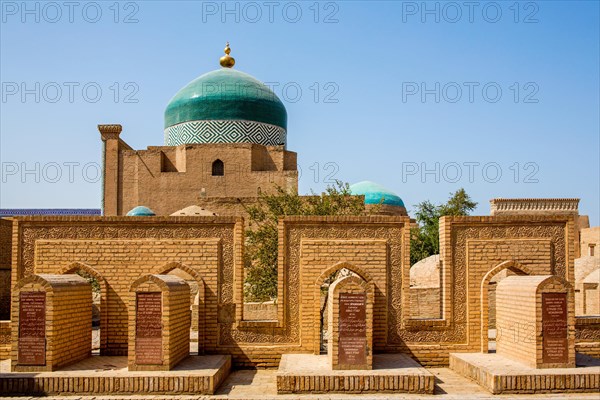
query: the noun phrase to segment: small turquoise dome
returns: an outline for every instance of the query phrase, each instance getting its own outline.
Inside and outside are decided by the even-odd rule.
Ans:
[[[364,195],[365,199],[365,204],[383,204],[392,206],[405,207],[401,198],[381,185],[370,181],[363,181],[350,185],[350,190],[353,195]]]
[[[152,210],[147,207],[143,206],[137,206],[131,210],[125,215],[130,216],[155,216],[155,214]]]
[[[193,143],[254,143],[266,145],[286,145],[287,113],[282,102],[270,88],[250,75],[230,68],[223,68],[205,74],[192,81],[178,92],[170,101],[165,111],[165,145],[175,145]]]

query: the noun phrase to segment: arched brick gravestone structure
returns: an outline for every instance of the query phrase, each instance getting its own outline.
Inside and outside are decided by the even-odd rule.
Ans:
[[[130,371],[150,370],[157,371],[169,371],[189,355],[189,340],[191,319],[190,310],[190,291],[189,286],[182,278],[172,275],[155,275],[149,274],[141,277],[132,284],[129,308],[129,339],[128,366]]]
[[[12,317],[14,322],[12,334],[12,370],[26,372],[53,371],[91,356],[91,318],[92,290],[90,284],[83,278],[75,274],[58,275],[54,274],[40,274],[27,277],[18,282],[13,293]]]
[[[349,276],[333,283],[329,289],[330,300],[329,305],[329,325],[330,339],[328,343],[328,353],[332,369],[372,369],[373,359],[373,317],[374,285],[357,276]]]
[[[575,368],[575,327],[574,294],[572,285],[560,277],[554,276],[512,276],[506,278],[497,285],[497,323],[498,329],[497,354],[520,362],[533,368]]]

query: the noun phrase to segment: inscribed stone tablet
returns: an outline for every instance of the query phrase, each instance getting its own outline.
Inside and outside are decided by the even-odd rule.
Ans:
[[[46,292],[21,292],[19,306],[19,328],[18,351],[18,364],[22,365],[41,366],[46,365],[46,339],[45,335],[46,313]]]
[[[567,293],[542,293],[542,324],[543,346],[542,353],[543,363],[568,363],[567,314]]]
[[[162,295],[159,291],[149,293],[137,293],[136,320],[136,338],[135,342],[136,360],[136,364],[157,364],[159,365],[163,363],[162,350]]]
[[[340,293],[339,300],[339,363],[347,365],[361,365],[366,364],[366,324],[366,294],[362,294]]]

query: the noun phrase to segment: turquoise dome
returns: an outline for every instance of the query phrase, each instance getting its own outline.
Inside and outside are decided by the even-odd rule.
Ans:
[[[155,214],[152,210],[147,207],[143,206],[137,206],[131,210],[125,215],[130,216],[155,216]]]
[[[287,125],[287,112],[282,102],[270,88],[250,75],[232,68],[223,68],[205,74],[192,81],[178,92],[170,101],[165,111],[165,145],[175,145],[193,143],[254,143],[268,145],[285,145]]]
[[[353,195],[364,195],[365,199],[365,204],[383,204],[393,206],[405,207],[401,198],[397,195],[379,184],[369,181],[363,181],[350,185],[350,190]]]

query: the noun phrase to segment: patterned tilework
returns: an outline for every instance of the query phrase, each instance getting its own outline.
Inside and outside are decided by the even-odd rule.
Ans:
[[[0,217],[22,216],[35,215],[88,215],[92,216],[101,215],[101,209],[0,209]]]
[[[264,145],[285,145],[286,141],[287,133],[285,129],[274,125],[252,121],[240,120],[206,120],[202,121],[191,121],[172,126],[165,129],[165,145],[170,146],[176,146],[181,144],[202,143],[254,143]]]

